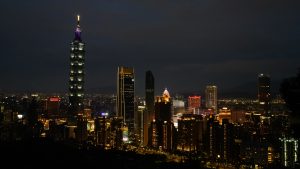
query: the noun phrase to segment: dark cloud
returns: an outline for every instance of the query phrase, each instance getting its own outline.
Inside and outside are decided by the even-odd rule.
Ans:
[[[83,31],[83,39],[86,43],[86,88],[115,87],[117,66],[120,65],[131,66],[135,68],[138,93],[143,94],[145,70],[152,70],[156,78],[157,84],[157,92],[162,91],[164,87],[168,87],[172,91],[201,91],[206,84],[215,83],[222,89],[228,89],[247,81],[254,81],[258,73],[268,73],[276,80],[295,74],[300,62],[300,14],[299,10],[300,2],[289,0],[285,1],[275,0],[244,0],[215,1],[207,0],[190,0],[186,1],[178,0],[130,0],[52,1],[3,1],[0,7],[1,34],[0,49],[0,75],[1,79],[0,89],[17,89],[49,91],[66,91],[67,87],[69,56],[69,44],[73,37],[73,32],[75,28],[75,15],[80,12],[82,18],[81,24]]]

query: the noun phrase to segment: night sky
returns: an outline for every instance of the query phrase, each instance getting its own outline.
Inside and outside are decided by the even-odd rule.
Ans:
[[[256,82],[258,73],[265,73],[271,76],[272,81],[279,81],[284,78],[296,75],[300,66],[300,1],[296,0],[92,0],[88,1],[80,0],[44,0],[40,1],[28,0],[24,1],[10,0],[2,0],[0,6],[0,31],[1,35],[0,46],[0,90],[24,90],[54,92],[68,92],[68,87],[70,43],[73,40],[77,14],[81,15],[82,38],[86,45],[86,88],[90,91],[97,89],[114,91],[116,84],[117,66],[121,65],[135,67],[137,94],[144,94],[145,71],[152,70],[156,81],[156,94],[160,94],[166,86],[171,93],[186,91],[203,91],[206,84],[215,84],[219,87],[219,91],[227,91],[247,83]]]

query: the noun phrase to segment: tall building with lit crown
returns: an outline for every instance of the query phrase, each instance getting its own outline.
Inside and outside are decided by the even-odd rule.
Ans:
[[[216,111],[217,113],[217,86],[213,85],[210,85],[206,86],[205,94],[206,98],[205,97],[206,101],[206,108],[211,109],[213,109],[215,113]]]
[[[84,97],[84,73],[85,51],[85,45],[82,40],[81,35],[80,21],[80,17],[78,14],[77,19],[77,26],[75,32],[75,36],[72,42],[71,41],[70,58],[70,62],[69,83],[69,98],[70,106],[69,108],[70,116],[75,116],[78,114],[82,114],[84,109],[84,103],[83,105]]]
[[[149,132],[149,141],[150,141],[149,145],[155,148],[158,148],[164,151],[170,151],[174,150],[175,146],[174,139],[174,134],[175,130],[174,125],[172,121],[172,114],[171,109],[172,103],[170,95],[167,89],[165,89],[162,96],[157,96],[155,102],[155,119],[151,124],[151,126]]]
[[[259,74],[258,77],[258,100],[260,105],[262,105],[265,114],[268,114],[269,110],[270,102],[271,98],[270,89],[270,76],[268,75],[263,74]]]
[[[117,116],[123,118],[123,124],[128,127],[129,136],[130,138],[130,135],[134,134],[134,120],[135,104],[134,100],[135,96],[135,84],[134,79],[135,81],[134,69],[129,67],[118,66],[117,83]]]

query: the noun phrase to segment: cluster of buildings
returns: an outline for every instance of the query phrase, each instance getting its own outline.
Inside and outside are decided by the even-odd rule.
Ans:
[[[199,95],[193,95],[185,97],[173,96],[165,88],[160,96],[155,96],[155,78],[151,71],[145,72],[145,98],[140,98],[135,95],[135,73],[132,67],[119,66],[117,73],[117,90],[116,95],[106,96],[86,96],[84,88],[85,76],[85,44],[82,40],[79,16],[78,21],[70,51],[69,95],[59,96],[48,96],[36,95],[16,97],[2,97],[0,107],[0,139],[5,141],[44,137],[58,141],[68,141],[81,146],[96,146],[105,149],[125,149],[137,147],[165,152],[182,154],[191,157],[200,157],[208,162],[221,165],[267,166],[280,165],[287,167],[294,167],[298,165],[298,140],[292,137],[289,127],[289,121],[282,99],[271,99],[270,90],[270,77],[261,73],[258,77],[258,99],[217,99],[217,85],[206,85],[204,98]]]

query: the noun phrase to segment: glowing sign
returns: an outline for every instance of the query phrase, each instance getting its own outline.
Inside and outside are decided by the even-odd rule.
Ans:
[[[59,102],[60,100],[60,98],[56,97],[51,97],[49,100],[52,102]]]

